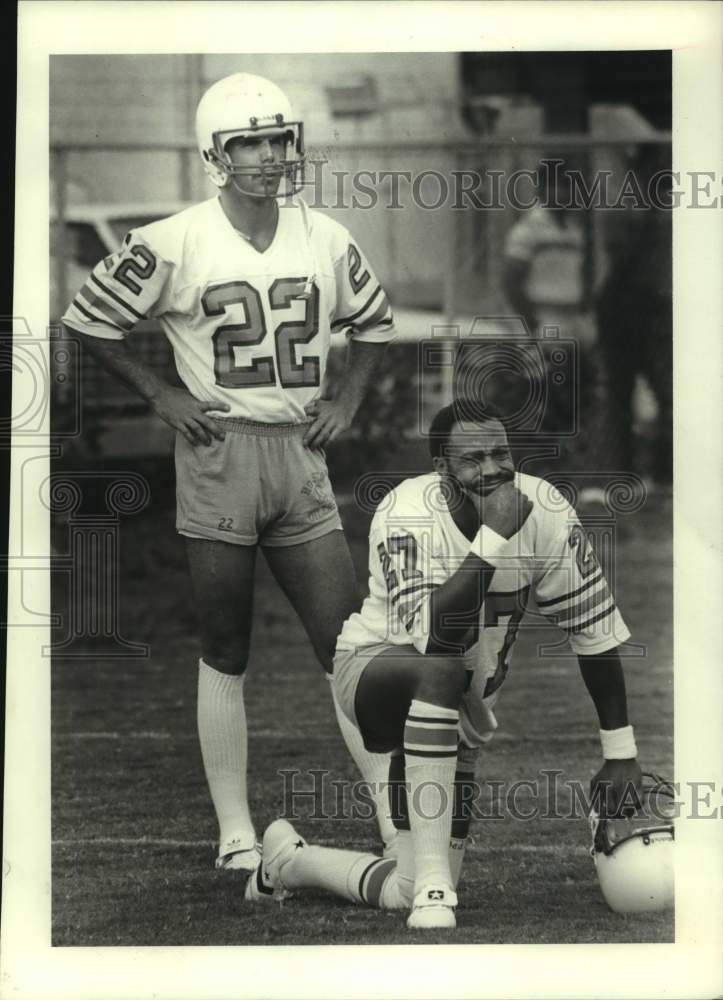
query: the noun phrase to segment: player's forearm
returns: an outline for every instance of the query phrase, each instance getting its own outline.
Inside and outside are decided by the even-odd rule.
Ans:
[[[474,554],[469,554],[457,572],[448,580],[433,592],[430,598],[430,633],[426,653],[440,653],[461,652],[476,639],[480,611],[494,574],[494,568],[486,564]]]
[[[601,730],[613,730],[628,726],[627,697],[623,670],[618,651],[614,649],[602,654],[578,657],[582,678],[596,708]]]
[[[169,387],[167,383],[158,377],[132,350],[126,341],[101,339],[70,330],[70,336],[80,337],[83,347],[100,366],[120,379],[147,401],[154,402]]]
[[[351,415],[355,414],[364,398],[368,389],[380,371],[387,345],[386,343],[373,343],[356,340],[352,338],[349,342],[348,351],[345,368],[334,394],[335,399],[343,400],[347,406]]]

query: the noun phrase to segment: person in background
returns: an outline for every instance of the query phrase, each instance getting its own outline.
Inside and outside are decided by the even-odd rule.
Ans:
[[[589,449],[597,391],[596,367],[593,360],[594,328],[590,320],[586,275],[587,241],[582,211],[573,204],[571,185],[562,159],[546,159],[539,164],[536,204],[525,210],[509,231],[505,242],[502,281],[504,295],[514,312],[524,320],[530,334],[541,348],[545,366],[549,368],[551,354],[558,341],[574,341],[577,351],[579,382],[574,388],[565,383],[558,384],[548,373],[546,405],[539,430],[555,436],[569,427],[573,418],[577,420],[575,445],[560,445],[562,455],[570,465],[588,464],[582,456]],[[557,337],[550,336],[550,329],[558,330]],[[575,413],[571,409],[575,400],[579,403]],[[501,406],[501,400],[496,398],[491,401]]]
[[[623,212],[606,213],[605,222],[605,245],[608,256],[608,271],[596,296],[595,309],[601,359],[605,375],[608,404],[605,434],[614,468],[624,471],[649,471],[654,481],[662,485],[672,484],[672,220],[671,211],[652,205],[642,211],[629,207]],[[651,459],[648,470],[643,470],[635,453],[634,412],[633,400],[638,374],[644,377],[658,404]],[[630,165],[644,191],[653,173],[670,167],[659,146],[643,146]],[[668,196],[660,185],[659,195],[663,205]]]

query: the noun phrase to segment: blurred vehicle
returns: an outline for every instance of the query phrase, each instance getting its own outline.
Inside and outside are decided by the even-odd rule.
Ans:
[[[89,272],[102,258],[119,249],[125,235],[131,230],[169,216],[188,206],[184,203],[171,202],[157,204],[139,203],[67,205],[63,226],[52,211],[50,218],[50,319],[55,322],[62,316],[66,306],[85,281]],[[65,265],[65,289],[62,288],[61,267]]]
[[[50,217],[50,278],[49,315],[51,325],[58,323],[67,305],[86,281],[91,270],[100,260],[119,249],[125,236],[129,231],[174,214],[188,206],[180,202],[163,203],[71,204],[66,207],[62,225],[53,211]],[[92,361],[84,358],[81,390],[85,415],[96,413],[148,414],[148,405],[116,378],[102,370]],[[171,348],[157,321],[149,320],[139,322],[130,336],[131,344],[161,376],[173,384],[179,384]],[[62,407],[63,400],[55,400]]]

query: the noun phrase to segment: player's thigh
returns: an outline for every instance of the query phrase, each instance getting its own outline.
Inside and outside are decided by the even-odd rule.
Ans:
[[[412,646],[389,646],[367,663],[358,681],[354,701],[355,715],[367,749],[376,752],[386,752],[403,746],[405,724],[412,700],[417,697],[440,705],[461,700],[465,676],[464,661],[459,658],[436,656],[423,656]]]
[[[200,628],[204,660],[216,669],[230,673],[238,673],[245,668],[249,648],[253,607],[253,593],[256,547],[232,544],[208,539],[186,537],[186,547]]]
[[[330,673],[336,641],[344,623],[353,612],[358,610],[361,602],[354,567],[344,533],[340,530],[333,530],[325,535],[299,545],[264,548],[264,554],[274,576],[296,611],[325,669]]]

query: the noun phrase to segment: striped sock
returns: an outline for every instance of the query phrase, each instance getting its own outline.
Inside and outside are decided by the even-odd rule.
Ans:
[[[414,699],[411,703],[404,730],[404,746],[405,772],[409,798],[409,815],[415,863],[415,893],[432,884],[452,886],[452,877],[449,862],[449,845],[451,834],[454,794],[453,785],[457,761],[457,739],[458,711]]]
[[[389,875],[393,873],[396,864],[394,860],[380,858],[369,854],[308,845],[302,850],[296,851],[282,868],[280,874],[284,887],[290,890],[313,888],[325,890],[352,902],[363,902],[373,906],[379,906],[383,887]]]
[[[199,665],[197,717],[199,738],[207,781],[219,824],[219,856],[236,850],[252,848],[255,842],[255,834],[248,807],[246,777],[247,761],[247,731],[243,689],[245,675],[228,675],[215,670],[201,659]]]

